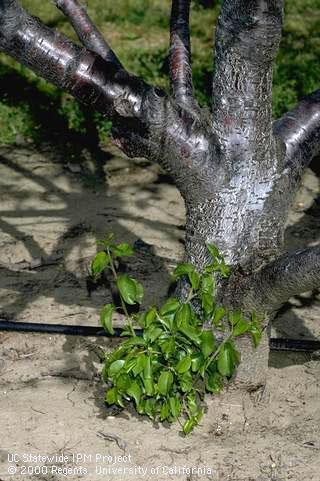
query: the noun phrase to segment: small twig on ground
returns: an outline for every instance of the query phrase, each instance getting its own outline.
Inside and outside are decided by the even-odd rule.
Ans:
[[[36,353],[37,355],[37,351],[33,351],[35,352],[25,353],[27,354],[22,354],[18,353],[18,359],[22,359],[31,357],[35,355]]]
[[[31,406],[31,410],[38,413],[45,415],[49,414],[46,412],[41,411],[36,409],[32,407]]]
[[[109,441],[116,442],[117,446],[125,453],[127,446],[127,442],[122,439],[119,436],[111,434],[106,434],[104,433],[99,431],[98,433],[97,431],[97,436]]]

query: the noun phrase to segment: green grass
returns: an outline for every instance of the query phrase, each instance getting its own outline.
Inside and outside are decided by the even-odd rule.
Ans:
[[[168,52],[170,0],[118,0],[114,2],[103,0],[88,0],[89,11],[92,17],[128,70],[143,77],[146,81],[168,89],[168,82],[164,61]],[[17,133],[32,141],[38,141],[56,124],[69,126],[72,131],[84,132],[86,128],[84,109],[68,95],[39,78],[4,55],[0,53],[0,144],[11,144],[15,142]],[[274,85],[273,106],[274,118],[278,117],[294,105],[301,96],[319,87],[320,71],[320,15],[319,0],[297,0],[286,2],[286,12],[283,36],[274,71]],[[203,9],[194,1],[191,13],[191,25],[193,60],[193,79],[197,97],[202,105],[210,103],[209,97],[213,67],[212,54],[214,27],[219,11],[219,1],[215,1],[213,8]],[[33,14],[39,17],[50,26],[60,30],[76,41],[76,36],[68,22],[49,0],[24,0],[20,2]],[[110,124],[98,115],[94,115],[101,140],[106,140],[110,129]],[[53,117],[54,121],[51,128],[47,121]]]

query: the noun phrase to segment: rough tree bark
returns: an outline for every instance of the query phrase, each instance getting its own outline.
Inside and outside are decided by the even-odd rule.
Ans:
[[[271,104],[273,63],[280,43],[283,14],[283,0],[224,0],[216,29],[212,108],[210,112],[199,107],[193,94],[189,26],[190,0],[173,0],[170,27],[170,95],[127,72],[77,0],[54,0],[55,5],[69,18],[83,46],[79,47],[60,33],[50,29],[31,16],[14,0],[0,0],[0,49],[37,73],[112,119],[114,142],[129,156],[143,156],[157,162],[169,172],[186,203],[186,259],[201,269],[209,259],[205,243],[212,242],[220,248],[232,269],[231,277],[219,286],[218,297],[229,306],[255,312],[264,318],[264,337],[259,349],[254,350],[249,339],[243,338],[240,342],[242,362],[236,378],[236,384],[253,390],[265,384],[268,364],[268,327],[277,310],[289,297],[320,285],[320,246],[311,247],[299,252],[283,253],[283,233],[289,208],[304,170],[320,149],[320,89],[302,99],[295,109],[276,122],[272,120]]]

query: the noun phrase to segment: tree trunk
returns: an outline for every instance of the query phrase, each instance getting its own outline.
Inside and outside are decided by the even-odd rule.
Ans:
[[[254,349],[250,340],[242,337],[237,342],[238,348],[242,355],[242,361],[237,373],[236,383],[252,390],[265,384],[268,368],[268,358],[269,352],[268,341],[269,337],[268,328],[272,313],[266,313],[262,305],[245,296],[246,288],[246,280],[250,278],[255,270],[267,264],[280,253],[283,245],[284,224],[288,208],[288,196],[283,194],[282,208],[271,210],[275,203],[273,199],[280,203],[280,193],[290,192],[287,185],[288,181],[287,177],[283,176],[273,183],[271,178],[259,182],[253,175],[253,179],[248,175],[237,180],[237,185],[222,187],[221,192],[217,192],[212,199],[196,204],[187,205],[186,234],[186,260],[195,265],[201,271],[210,261],[206,244],[215,243],[224,254],[226,262],[234,268],[233,274],[228,282],[223,282],[218,286],[217,297],[220,303],[231,309],[240,309],[244,312],[256,312],[259,317],[263,317],[264,336],[258,349]]]
[[[296,108],[277,121],[272,121],[272,67],[280,43],[283,12],[283,0],[224,0],[216,31],[212,110],[201,109],[193,96],[189,26],[190,0],[173,0],[170,27],[170,95],[127,72],[77,0],[55,0],[56,4],[69,19],[85,48],[81,48],[26,13],[15,0],[0,0],[0,49],[82,101],[91,105],[112,120],[114,142],[129,156],[143,156],[159,163],[169,172],[185,200],[187,213],[186,230],[186,260],[193,263],[201,272],[208,260],[207,242],[216,244],[233,270],[230,278],[220,283],[217,290],[218,300],[231,309],[238,308],[248,313],[253,311],[263,319],[263,339],[258,349],[254,349],[248,337],[238,340],[242,361],[235,380],[236,385],[252,390],[264,385],[267,378],[269,326],[276,312],[290,296],[320,286],[320,247],[316,246],[297,252],[282,254],[285,221],[304,169],[320,151],[320,89],[303,99]]]

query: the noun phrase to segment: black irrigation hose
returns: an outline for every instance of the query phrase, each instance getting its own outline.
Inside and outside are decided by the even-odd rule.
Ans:
[[[271,350],[280,351],[293,351],[312,352],[320,350],[320,341],[316,340],[311,340],[307,339],[303,340],[299,339],[277,338],[270,338],[269,345]]]
[[[0,330],[11,331],[33,332],[44,333],[59,334],[81,336],[91,336],[98,337],[102,336],[107,337],[120,337],[122,330],[121,328],[114,328],[115,333],[112,335],[108,334],[102,327],[98,326],[83,326],[71,325],[53,324],[16,322],[0,319]],[[139,332],[136,333],[139,335]]]
[[[122,330],[121,328],[114,328],[115,334],[111,335],[98,326],[79,326],[55,324],[31,323],[18,322],[8,321],[4,319],[0,319],[0,330],[9,331],[32,332],[71,335],[81,336],[106,337],[120,337]],[[320,341],[314,340],[286,339],[282,338],[270,338],[270,350],[313,352],[319,350],[320,350]],[[138,336],[142,335],[142,329],[136,329],[135,331]]]

